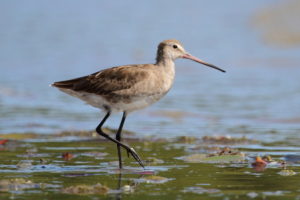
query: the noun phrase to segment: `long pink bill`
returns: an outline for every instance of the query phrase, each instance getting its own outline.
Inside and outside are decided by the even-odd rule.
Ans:
[[[196,57],[193,56],[189,54],[186,54],[182,56],[183,58],[192,60],[199,63],[207,66],[218,70],[225,73],[226,71],[212,64],[208,63],[205,62],[201,60]]]

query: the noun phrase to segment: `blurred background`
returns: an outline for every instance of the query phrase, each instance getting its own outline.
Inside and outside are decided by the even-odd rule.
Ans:
[[[173,88],[166,97],[151,107],[134,113],[129,116],[124,128],[142,135],[158,135],[162,137],[172,137],[183,135],[201,137],[205,135],[224,135],[245,136],[266,141],[288,140],[295,141],[300,130],[300,47],[300,3],[296,0],[261,0],[243,1],[236,0],[218,1],[214,0],[162,1],[91,1],[55,0],[49,1],[29,0],[25,1],[3,0],[0,4],[0,133],[21,132],[31,132],[51,134],[66,130],[91,130],[95,128],[104,114],[92,107],[49,86],[53,82],[83,76],[113,66],[137,63],[153,63],[158,43],[166,39],[176,38],[184,44],[186,50],[197,57],[227,70],[226,74],[186,60],[176,60],[176,80]],[[116,113],[106,125],[114,128],[118,126],[121,116]]]

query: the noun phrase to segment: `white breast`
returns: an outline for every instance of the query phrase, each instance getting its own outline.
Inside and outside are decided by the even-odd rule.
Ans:
[[[137,110],[142,109],[158,101],[165,94],[161,93],[154,95],[148,96],[144,96],[136,97],[132,98],[130,102],[119,101],[117,102],[110,102],[104,98],[99,95],[85,92],[79,92],[68,89],[64,89],[60,88],[60,90],[70,95],[78,98],[82,100],[88,104],[94,107],[99,108],[103,110],[106,110],[108,105],[112,112],[124,112],[122,111],[131,112]]]

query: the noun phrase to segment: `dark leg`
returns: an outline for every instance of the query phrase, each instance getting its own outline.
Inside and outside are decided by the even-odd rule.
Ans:
[[[121,134],[124,123],[127,115],[126,116],[126,112],[123,112],[123,114],[121,122],[119,126],[118,133],[117,131],[116,137],[116,141],[117,139],[120,143],[121,141]],[[121,147],[118,143],[117,146],[117,148],[119,160],[119,168],[122,169],[122,158],[121,151]]]
[[[129,145],[124,144],[121,142],[113,138],[112,138],[108,135],[102,131],[102,127],[103,125],[110,115],[110,112],[108,112],[98,126],[97,125],[96,131],[98,134],[102,136],[115,143],[119,146],[125,148],[129,154],[131,154],[136,161],[144,168],[143,162],[142,161],[138,155],[133,148],[128,146]],[[119,129],[121,128],[122,131],[122,129],[126,116],[126,114],[123,114],[123,116]],[[121,134],[121,131],[119,131],[118,130],[117,137]],[[121,157],[119,157],[119,162],[121,161]]]

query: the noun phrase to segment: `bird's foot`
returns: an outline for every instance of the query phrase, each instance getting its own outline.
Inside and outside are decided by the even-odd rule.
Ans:
[[[128,157],[129,157],[130,153],[136,161],[144,168],[144,166],[143,162],[138,155],[135,150],[131,147],[130,146],[127,150],[126,148]]]

